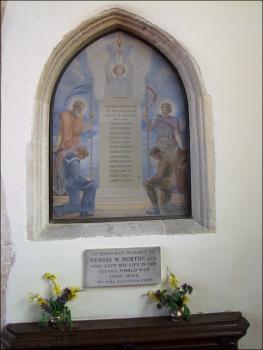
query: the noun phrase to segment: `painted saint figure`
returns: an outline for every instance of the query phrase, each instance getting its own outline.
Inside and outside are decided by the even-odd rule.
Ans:
[[[89,154],[87,149],[83,147],[78,147],[75,152],[71,152],[67,154],[64,158],[62,162],[64,177],[65,188],[67,192],[69,199],[68,203],[59,206],[55,206],[53,208],[55,216],[60,216],[68,214],[79,213],[79,217],[89,217],[94,215],[95,205],[96,186],[95,182],[91,179],[87,179],[80,175],[80,160],[86,158]],[[82,198],[80,196],[80,191],[84,192]]]
[[[171,154],[174,154],[177,148],[183,148],[182,141],[180,133],[179,124],[176,118],[171,115],[172,107],[170,103],[164,102],[161,106],[161,114],[157,114],[151,121],[148,117],[148,113],[144,112],[144,119],[146,123],[148,128],[150,131],[157,127],[158,131],[158,134],[155,146],[160,148],[163,152],[167,152]]]
[[[157,215],[161,213],[166,214],[168,210],[167,206],[170,201],[172,197],[172,190],[171,177],[173,173],[174,167],[173,160],[169,154],[161,151],[158,147],[153,147],[150,152],[151,156],[158,161],[156,174],[145,181],[144,186],[151,202],[153,208],[148,210],[147,213],[153,215]],[[160,200],[158,200],[157,189],[158,187],[161,193],[160,196]]]
[[[174,178],[173,182],[176,187],[179,191],[185,191],[185,186],[181,186],[184,182],[181,176],[185,177],[185,172],[186,168],[182,169],[183,160],[182,160],[186,158],[186,152],[184,149],[182,137],[179,123],[177,119],[171,115],[172,108],[171,103],[165,102],[161,104],[161,114],[157,114],[151,121],[148,117],[148,113],[146,111],[144,114],[144,119],[146,123],[148,130],[150,131],[156,128],[157,130],[157,139],[155,145],[157,147],[163,152],[167,154],[170,158],[174,160]],[[177,170],[179,163],[181,168]]]
[[[68,111],[65,111],[60,114],[60,128],[57,143],[54,152],[69,150],[73,150],[80,145],[80,141],[81,133],[85,131],[85,126],[83,118],[83,112],[86,106],[85,106],[84,102],[80,100],[76,100],[73,104],[72,109]],[[93,118],[93,115],[90,116]]]
[[[81,134],[85,131],[90,129],[90,124],[94,116],[91,112],[89,123],[84,123],[83,113],[86,107],[85,103],[82,100],[78,99],[72,104],[72,109],[65,111],[60,114],[60,126],[56,144],[54,148],[53,165],[54,176],[53,177],[53,185],[54,191],[57,195],[61,195],[65,193],[64,179],[63,176],[62,161],[66,154],[71,151],[75,151],[78,146],[79,148],[81,141]]]

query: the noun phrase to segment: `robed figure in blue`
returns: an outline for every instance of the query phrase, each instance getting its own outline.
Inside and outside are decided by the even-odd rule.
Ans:
[[[64,175],[65,188],[67,192],[69,199],[68,203],[58,206],[54,206],[54,212],[55,216],[62,216],[68,214],[79,213],[79,217],[89,217],[94,215],[95,205],[96,185],[95,181],[91,179],[87,179],[80,175],[80,161],[88,156],[89,154],[87,149],[83,147],[78,147],[75,152],[71,152],[66,155],[63,160],[62,163]],[[83,194],[81,199],[80,192],[84,193]]]

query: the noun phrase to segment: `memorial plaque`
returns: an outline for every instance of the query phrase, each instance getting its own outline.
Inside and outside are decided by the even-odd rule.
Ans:
[[[134,285],[157,284],[161,282],[160,247],[137,247],[135,248],[125,248],[103,249],[90,249],[85,251],[85,277],[86,287],[98,287],[111,286]]]

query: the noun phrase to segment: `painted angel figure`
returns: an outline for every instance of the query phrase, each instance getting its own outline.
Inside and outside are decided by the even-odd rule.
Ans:
[[[113,58],[109,56],[109,59],[105,66],[105,76],[106,80],[105,97],[127,97],[132,98],[133,95],[132,84],[133,68],[128,55],[124,55],[122,44],[122,40],[119,34],[117,41],[117,49],[114,54]]]
[[[87,60],[89,68],[94,78],[94,86],[93,84],[94,97],[98,100],[104,100],[105,97],[127,97],[133,100],[142,100],[145,92],[145,77],[150,67],[152,50],[148,48],[145,44],[133,37],[121,32],[110,34],[96,43],[96,45],[90,46],[86,53]]]

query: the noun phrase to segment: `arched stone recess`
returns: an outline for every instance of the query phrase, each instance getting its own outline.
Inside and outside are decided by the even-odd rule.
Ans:
[[[7,290],[9,274],[11,270],[13,264],[15,260],[15,249],[11,233],[9,219],[7,210],[6,206],[6,202],[5,189],[3,185],[2,176],[1,179],[1,332],[6,322],[6,308]]]
[[[48,239],[59,239],[105,235],[171,234],[176,233],[192,233],[215,232],[215,179],[214,170],[215,164],[211,98],[206,92],[199,68],[191,55],[184,46],[166,32],[135,15],[118,8],[112,8],[84,22],[77,28],[66,35],[53,51],[46,64],[39,83],[35,100],[34,121],[32,136],[32,141],[29,148],[28,165],[28,176],[27,203],[29,239],[39,240]],[[73,56],[85,46],[104,35],[117,30],[122,30],[143,40],[163,53],[177,70],[183,82],[187,94],[189,114],[191,169],[191,188],[192,218],[186,219],[146,221],[135,222],[56,224],[49,223],[49,173],[48,162],[50,105],[52,93],[56,82],[63,68],[69,63]]]

